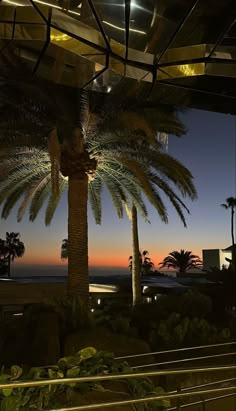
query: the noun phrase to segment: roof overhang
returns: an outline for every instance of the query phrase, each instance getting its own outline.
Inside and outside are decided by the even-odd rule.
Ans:
[[[4,53],[9,49],[27,63],[35,74],[56,83],[72,87],[84,88],[91,91],[139,97],[144,97],[154,104],[158,102],[236,114],[236,15],[235,2],[230,0],[208,0],[207,5],[204,0],[147,1],[143,0],[118,0],[114,3],[107,0],[101,3],[96,0],[2,0],[0,7],[0,52]]]

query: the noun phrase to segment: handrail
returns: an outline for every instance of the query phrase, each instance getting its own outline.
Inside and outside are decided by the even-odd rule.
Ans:
[[[205,372],[230,371],[236,371],[236,365],[231,365],[229,366],[219,366],[207,367],[193,368],[183,369],[150,371],[146,372],[130,373],[125,373],[105,375],[78,377],[61,378],[33,380],[27,381],[16,381],[8,383],[4,383],[0,384],[0,389],[13,388],[34,387],[46,385],[54,385],[76,383],[93,382],[100,381],[104,381],[134,378],[141,378],[158,376],[163,375],[177,375],[197,373]]]
[[[207,356],[195,357],[177,360],[161,362],[157,363],[146,364],[142,365],[134,366],[131,368],[135,369],[152,367],[157,366],[177,363],[186,362],[197,360],[210,359],[226,356],[229,356],[236,355],[236,352],[232,352],[230,353],[226,353],[213,355]]]
[[[236,377],[227,379],[221,380],[219,380],[208,383],[207,383],[191,386],[181,388],[181,392],[192,390],[203,387],[205,387],[209,386],[222,384],[227,382],[231,382],[235,380],[236,380]],[[174,391],[169,391],[169,393],[174,393],[179,391],[176,390],[172,390]]]
[[[236,391],[235,393],[229,394],[228,394],[221,396],[210,398],[204,399],[204,403],[206,403],[214,401],[221,399],[222,399],[235,396],[236,395]],[[181,405],[181,409],[196,405],[201,405],[202,403],[202,401],[199,401],[191,403]],[[176,411],[179,409],[176,407],[171,407],[173,408],[168,408],[168,411]],[[58,411],[60,411],[59,409]]]
[[[213,382],[198,385],[189,387],[185,387],[181,388],[181,391],[187,391],[193,389],[209,386],[215,385],[231,382],[235,380],[236,380],[236,377],[232,378],[222,380],[212,381]]]
[[[178,352],[195,350],[199,349],[208,348],[218,347],[231,345],[235,345],[236,343],[236,341],[232,341],[232,342],[223,343],[207,345],[197,346],[191,347],[187,347],[169,350],[160,351],[147,353],[131,355],[124,356],[120,356],[115,358],[116,360],[121,359],[133,358],[140,357],[156,355],[170,353]]]
[[[76,406],[64,408],[51,409],[46,411],[74,411],[89,410],[102,409],[107,407],[129,405],[136,404],[154,401],[156,400],[175,399],[185,398],[190,396],[194,396],[212,394],[217,392],[221,392],[236,391],[236,385],[231,387],[227,387],[215,389],[197,391],[193,392],[183,393],[168,394],[162,395],[150,396],[141,398],[119,401],[115,401],[103,403],[95,404],[89,404],[80,406]]]

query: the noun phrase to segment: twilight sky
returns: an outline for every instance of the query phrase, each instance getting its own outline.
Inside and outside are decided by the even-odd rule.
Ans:
[[[148,208],[151,224],[146,223],[139,218],[140,247],[148,250],[156,266],[170,251],[183,249],[190,250],[201,257],[203,248],[224,248],[230,245],[230,213],[219,205],[229,196],[236,196],[236,120],[235,116],[192,110],[181,115],[188,129],[187,135],[179,139],[173,136],[169,136],[169,143],[168,152],[179,160],[190,169],[195,179],[195,183],[198,193],[198,199],[193,202],[187,200],[186,205],[190,208],[191,214],[186,216],[187,222],[187,228],[184,227],[173,209],[166,200],[169,217],[169,224],[165,225],[160,221],[156,212],[151,206]],[[25,244],[26,249],[25,256],[13,264],[66,264],[60,260],[60,248],[62,239],[67,237],[67,200],[65,194],[60,203],[50,227],[44,227],[44,209],[34,223],[29,223],[27,214],[21,223],[16,223],[16,211],[6,221],[2,219],[0,237],[4,237],[6,231],[20,232],[22,240]],[[128,218],[118,220],[108,194],[104,191],[103,200],[103,217],[101,226],[96,225],[89,209],[89,266],[114,266],[127,267],[128,258],[131,253],[131,227]]]

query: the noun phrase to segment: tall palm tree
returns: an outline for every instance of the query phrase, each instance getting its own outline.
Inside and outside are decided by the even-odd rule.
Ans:
[[[61,259],[68,259],[68,239],[64,239],[62,240],[61,251]]]
[[[19,240],[20,235],[19,233],[11,232],[6,232],[6,238],[4,242],[5,252],[5,258],[7,259],[8,265],[8,276],[10,279],[11,264],[15,259],[23,256],[25,251],[25,247],[23,242]]]
[[[180,197],[188,197],[192,200],[197,199],[197,194],[193,182],[193,177],[189,170],[182,165],[182,164],[172,157],[160,150],[159,144],[157,140],[150,143],[146,141],[143,146],[143,142],[139,141],[140,146],[149,153],[149,161],[146,162],[147,167],[143,165],[146,173],[146,176],[151,184],[166,195],[168,199],[174,207],[185,227],[186,227],[186,221],[183,212],[184,211],[190,212]],[[137,211],[134,204],[132,204],[127,213],[131,220],[132,228],[132,273],[133,301],[135,305],[142,301],[141,288],[140,265],[139,243]],[[166,208],[159,195],[159,207],[157,207],[157,211],[161,219],[164,223],[168,223],[168,217]],[[150,159],[150,152],[154,152],[157,160],[159,161],[156,162]],[[179,124],[178,134],[173,130],[173,134],[176,133],[179,137],[181,130],[181,124]],[[171,185],[180,192],[180,196],[171,188]],[[161,159],[157,154],[157,149],[161,155]],[[163,159],[165,159],[165,166],[163,169]],[[166,127],[162,122],[162,130]],[[182,133],[184,133],[184,128],[182,125]],[[172,115],[169,115],[170,121]]]
[[[96,219],[100,219],[101,209],[100,204],[101,178],[111,188],[113,201],[116,205],[120,217],[123,212],[123,205],[127,198],[127,193],[132,185],[134,202],[141,204],[142,213],[147,214],[145,207],[141,200],[140,190],[144,190],[152,204],[156,207],[160,215],[166,220],[165,209],[155,188],[155,176],[151,175],[152,181],[147,182],[147,171],[151,165],[155,168],[159,161],[155,150],[150,150],[146,142],[138,143],[138,137],[145,137],[149,143],[154,141],[157,128],[162,131],[161,119],[165,118],[163,131],[173,130],[176,135],[182,134],[182,127],[173,109],[160,106],[159,109],[141,106],[130,109],[128,102],[125,107],[119,102],[115,104],[111,97],[105,104],[100,104],[105,98],[100,95],[97,101],[94,95],[96,109],[91,109],[90,100],[74,90],[49,84],[45,80],[32,79],[27,72],[27,68],[23,66],[23,71],[17,70],[11,75],[8,67],[5,75],[1,67],[1,76],[5,77],[1,87],[2,105],[0,122],[1,134],[1,146],[9,153],[14,146],[24,150],[27,146],[46,149],[48,139],[51,165],[51,178],[55,196],[49,202],[55,206],[60,192],[59,186],[65,184],[61,178],[59,172],[67,178],[68,192],[68,291],[69,295],[79,295],[87,300],[89,287],[88,278],[87,203],[89,190],[93,210],[96,214]],[[160,167],[160,174],[172,173],[172,179],[184,191],[187,186],[190,193],[193,188],[190,174],[183,178],[176,175],[174,162],[169,158],[167,172],[164,157]],[[48,176],[41,182],[43,188],[37,204],[42,203],[49,186]],[[21,188],[11,196],[11,203],[20,196]],[[165,121],[172,112],[171,126]],[[173,196],[172,203],[178,203],[178,196]],[[30,192],[28,189],[25,203],[29,202]],[[146,170],[141,169],[142,164],[147,164]],[[148,156],[141,152],[142,149],[147,150]],[[159,178],[163,189],[165,182]],[[34,192],[37,183],[34,179]],[[8,201],[6,208],[11,208]],[[2,176],[7,173],[3,169]],[[106,164],[103,160],[107,156]],[[28,172],[28,178],[32,170]],[[110,131],[112,124],[112,135]]]
[[[121,135],[102,134],[104,135],[94,135],[90,141],[89,148],[90,155],[96,158],[97,166],[95,178],[90,180],[88,186],[90,203],[97,223],[101,222],[101,188],[104,183],[110,193],[119,217],[123,217],[123,206],[128,203],[130,198],[135,206],[144,218],[147,218],[147,211],[141,196],[141,190],[143,190],[148,199],[157,210],[163,221],[167,222],[167,216],[166,209],[157,190],[157,186],[165,193],[176,208],[182,220],[185,221],[179,204],[184,206],[180,199],[163,179],[161,175],[167,175],[171,181],[178,185],[181,191],[185,192],[191,197],[195,196],[191,173],[176,160],[161,151],[158,144],[151,146],[146,142],[134,146],[132,137],[129,141]],[[17,151],[17,156],[13,153],[9,158],[9,151],[6,156],[0,149],[0,175],[7,170],[8,178],[0,182],[0,203],[3,203],[2,217],[6,219],[17,201],[25,194],[18,211],[18,222],[22,218],[28,205],[30,220],[34,221],[44,202],[48,199],[48,205],[46,209],[45,220],[46,224],[50,223],[63,190],[67,188],[68,180],[59,176],[59,194],[52,196],[50,183],[51,177],[50,169],[51,165],[49,155],[44,152],[23,147]],[[149,170],[151,165],[159,170],[160,175]],[[79,262],[76,258],[78,271],[80,274]]]
[[[100,204],[97,200],[97,193],[101,191],[100,178],[106,181],[112,164],[113,170],[113,180],[106,183],[112,188],[122,173],[126,173],[125,184],[122,192],[117,189],[112,192],[113,202],[117,203],[119,216],[122,212],[122,194],[124,199],[128,189],[129,173],[134,177],[132,184],[137,186],[137,180],[144,188],[144,181],[145,173],[141,171],[137,177],[137,171],[146,159],[144,153],[140,154],[142,147],[134,144],[140,134],[149,139],[153,139],[154,129],[148,125],[141,112],[135,113],[130,112],[130,122],[128,113],[121,110],[119,116],[111,103],[99,108],[97,113],[91,110],[90,101],[82,96],[73,96],[70,90],[68,100],[63,92],[63,112],[57,102],[61,102],[59,92],[57,96],[57,101],[48,105],[48,93],[42,95],[43,86],[39,90],[35,85],[27,83],[25,88],[21,83],[14,83],[13,95],[11,99],[11,83],[7,91],[8,102],[2,111],[1,132],[1,145],[10,151],[12,146],[24,148],[28,146],[45,147],[49,135],[49,151],[52,168],[51,173],[51,178],[54,188],[54,194],[59,195],[59,169],[63,176],[67,178],[68,190],[68,294],[73,295],[79,295],[88,300],[89,281],[88,276],[88,258],[87,213],[88,191],[89,183],[93,181],[90,192],[92,197],[93,207],[99,213]],[[149,182],[146,190],[153,204],[160,210],[161,206],[153,188]],[[101,172],[100,166],[104,161],[104,156],[109,156]],[[112,134],[108,132],[111,122],[113,118],[112,126],[114,130]],[[140,194],[136,188],[135,198],[140,200]],[[129,156],[125,155],[125,150],[129,150]],[[116,126],[118,116],[120,120]],[[19,192],[13,196],[20,196]],[[45,180],[43,185],[48,185]]]
[[[234,226],[234,217],[236,205],[236,197],[229,197],[226,199],[226,203],[220,205],[226,209],[229,209],[231,213],[231,230],[232,248],[232,269],[235,269],[236,267],[236,250],[234,234],[235,229]]]
[[[178,270],[179,273],[185,273],[189,270],[193,268],[197,268],[201,266],[202,266],[202,262],[199,257],[199,256],[192,254],[192,252],[181,249],[180,252],[176,251],[170,252],[168,256],[164,258],[164,259],[160,264],[159,262],[160,268],[164,268],[167,267],[168,269],[171,268]]]

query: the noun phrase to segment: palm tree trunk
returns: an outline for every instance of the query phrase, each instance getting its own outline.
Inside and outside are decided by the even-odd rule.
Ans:
[[[136,207],[133,204],[132,209],[132,252],[133,256],[132,263],[132,286],[133,300],[133,304],[134,306],[142,302],[141,285],[140,265],[139,244],[138,230],[137,211]]]
[[[235,270],[236,268],[236,254],[235,256],[236,252],[235,247],[234,230],[234,207],[232,207],[231,210],[231,229],[232,245],[232,269]]]
[[[8,260],[8,278],[10,278],[11,263],[11,258],[10,253],[8,257],[7,256]]]
[[[88,262],[88,233],[87,212],[88,190],[88,177],[84,172],[84,175],[71,175],[68,179],[68,295],[80,297],[83,302],[88,303],[89,297],[89,285]]]

